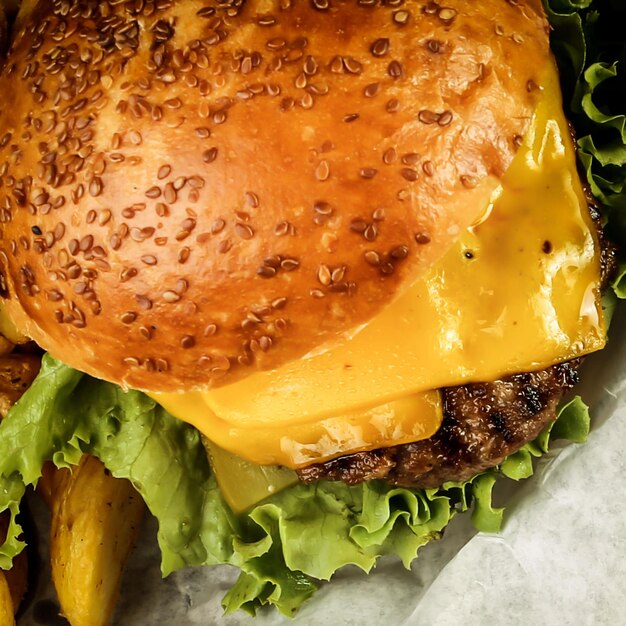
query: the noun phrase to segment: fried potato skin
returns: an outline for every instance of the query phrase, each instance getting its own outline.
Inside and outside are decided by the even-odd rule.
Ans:
[[[13,601],[12,600],[9,585],[4,572],[0,571],[0,626],[15,626]]]
[[[119,593],[123,568],[137,537],[145,509],[144,502],[127,480],[113,478],[96,457],[85,455],[74,469],[55,472],[43,482],[53,481],[48,496],[52,503],[51,544],[51,557],[52,577],[63,614],[73,626],[104,626],[110,621]]]

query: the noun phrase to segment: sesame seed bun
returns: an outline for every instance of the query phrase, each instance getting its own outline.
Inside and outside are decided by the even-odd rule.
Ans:
[[[0,114],[0,276],[5,309],[42,347],[75,368],[126,386],[158,392],[226,384],[261,368],[272,368],[322,346],[372,317],[443,255],[464,228],[480,215],[513,157],[535,109],[542,70],[551,62],[546,23],[539,0],[415,2],[313,0],[202,2],[198,0],[79,3],[45,0],[24,16],[0,80],[4,100]]]

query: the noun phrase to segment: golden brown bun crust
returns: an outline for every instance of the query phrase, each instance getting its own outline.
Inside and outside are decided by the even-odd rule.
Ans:
[[[479,215],[510,161],[535,109],[541,71],[550,61],[547,28],[538,0],[447,0],[442,4],[407,1],[272,0],[83,2],[41,1],[17,37],[0,81],[4,101],[0,115],[0,260],[7,308],[41,346],[79,370],[132,387],[159,391],[228,383],[259,368],[273,367],[304,354],[369,319],[447,250],[459,233]]]

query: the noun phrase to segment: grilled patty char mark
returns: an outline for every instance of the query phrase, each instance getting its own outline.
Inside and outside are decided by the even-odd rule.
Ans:
[[[470,384],[443,390],[444,418],[441,427],[433,437],[418,442],[350,455],[299,470],[299,478],[305,482],[312,482],[323,479],[338,480],[351,484],[373,479],[383,479],[392,484],[430,488],[438,486],[447,481],[462,481],[502,462],[505,458],[536,437],[555,417],[557,405],[565,393],[578,382],[577,369],[581,360],[575,360],[536,372],[517,374],[494,382]]]

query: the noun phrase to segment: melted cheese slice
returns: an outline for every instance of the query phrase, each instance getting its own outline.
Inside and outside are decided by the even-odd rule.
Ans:
[[[180,394],[161,394],[153,396],[173,414],[192,423],[221,446],[255,462],[280,464],[293,467],[356,450],[397,444],[395,437],[382,440],[395,430],[400,434],[414,432],[414,439],[430,436],[440,417],[440,407],[431,390],[480,380],[493,380],[512,373],[539,369],[601,349],[605,343],[605,330],[599,299],[599,247],[576,169],[574,149],[562,111],[555,71],[544,83],[544,94],[527,136],[480,222],[468,229],[440,263],[363,328],[330,347],[271,371],[256,373],[239,382],[218,389]],[[319,424],[332,419],[335,431],[352,432],[352,436],[334,437],[345,446],[342,450],[324,438],[329,432]],[[384,429],[371,428],[372,407],[380,404],[390,417]],[[402,408],[414,403],[409,423]]]

